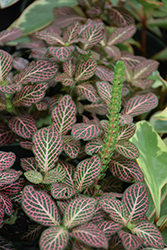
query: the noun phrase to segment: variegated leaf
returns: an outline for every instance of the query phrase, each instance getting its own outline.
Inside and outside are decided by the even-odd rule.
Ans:
[[[140,182],[132,185],[126,189],[123,195],[122,200],[129,214],[128,221],[130,222],[138,220],[143,217],[148,209],[148,199],[146,187],[143,183]]]
[[[125,8],[118,6],[112,6],[112,7],[109,11],[109,16],[110,20],[116,24],[116,26],[121,27],[126,27],[126,26],[131,24],[134,23],[134,19],[129,11],[128,12]]]
[[[104,27],[102,22],[98,23],[91,22],[91,23],[82,33],[82,39],[83,39],[88,42],[88,46],[86,43],[86,49],[90,48],[94,45],[101,41],[103,37],[103,31]]]
[[[72,44],[71,46],[65,47],[50,47],[48,48],[48,52],[54,57],[62,62],[63,62],[67,61],[70,57],[72,53],[75,49],[75,48]]]
[[[69,232],[67,230],[60,226],[54,226],[45,230],[42,234],[40,238],[39,245],[40,245],[40,249],[43,250],[41,249],[49,250],[53,249],[58,250],[64,250],[66,247],[68,243],[69,237]]]
[[[41,173],[37,171],[31,170],[30,170],[26,172],[25,171],[24,175],[28,181],[32,183],[37,184],[41,183],[43,181],[43,177]]]
[[[104,66],[100,65],[98,65],[96,70],[95,75],[98,77],[103,81],[107,81],[112,82],[113,78],[114,78],[113,75],[113,71],[110,69]]]
[[[9,126],[12,130],[14,132],[21,137],[26,139],[30,139],[37,129],[35,120],[34,119],[31,115],[27,114],[28,115],[21,115],[14,117],[13,117],[9,119]]]
[[[13,100],[13,105],[16,106],[30,106],[34,103],[36,103],[40,101],[43,98],[48,87],[47,83],[41,83],[33,85],[28,85],[23,87],[22,91],[16,94]]]
[[[92,113],[98,114],[101,115],[106,115],[108,113],[106,104],[103,102],[102,102],[98,104],[97,103],[93,104],[95,103],[88,105],[84,105],[84,109],[89,112]]]
[[[60,99],[57,106],[53,109],[52,114],[53,124],[57,132],[58,131],[60,134],[64,135],[69,131],[76,120],[76,108],[75,104],[72,99],[71,96],[67,95],[66,95]]]
[[[78,123],[74,125],[73,125],[71,133],[74,139],[74,140],[78,140],[83,139],[85,141],[91,140],[92,139],[100,135],[101,134],[101,130],[98,126],[93,124]]]
[[[0,32],[0,45],[2,45],[18,38],[22,35],[22,31],[20,29],[16,28],[13,28],[9,30],[4,30]]]
[[[144,246],[149,247],[154,247],[158,249],[160,249],[164,247],[164,244],[163,239],[161,234],[155,225],[149,222],[148,222],[142,221],[144,222],[137,223],[135,228],[133,230],[132,228],[132,233],[138,234],[137,235],[137,236],[143,239]]]
[[[0,50],[0,82],[5,79],[5,78],[8,74],[12,68],[12,64],[13,60],[12,56],[10,54],[3,50]]]
[[[12,130],[8,127],[6,123],[0,123],[0,146],[3,146],[5,144],[9,144],[15,141],[16,134],[14,134]]]
[[[12,152],[6,152],[0,151],[0,171],[2,171],[8,169],[12,166],[13,166],[14,163],[16,159],[16,155]]]
[[[142,245],[143,241],[143,239],[135,235],[129,233],[122,230],[118,232],[118,234],[122,241],[122,243],[126,250],[138,250],[141,245]]]
[[[119,130],[119,134],[117,139],[118,143],[118,144],[124,142],[122,141],[126,141],[132,137],[135,132],[136,127],[134,123],[130,125],[120,126]]]
[[[116,151],[125,157],[129,159],[135,159],[139,157],[139,152],[137,148],[134,144],[129,141],[123,141],[125,142],[120,142],[120,145],[119,142],[115,145],[116,147]]]
[[[101,97],[105,102],[108,106],[110,106],[112,94],[112,89],[111,85],[107,82],[96,82],[97,89],[99,94]]]
[[[141,62],[135,66],[134,71],[133,79],[135,80],[136,79],[142,79],[148,77],[150,74],[151,76],[151,73],[157,69],[159,63],[157,61],[151,60],[145,60]]]
[[[10,95],[15,93],[19,91],[21,91],[22,87],[22,86],[20,83],[19,85],[13,84],[9,84],[11,85],[4,86],[0,86],[0,90],[1,92],[6,94],[10,94]]]
[[[108,43],[106,44],[111,45],[112,45],[116,44],[121,43],[125,40],[126,40],[131,37],[132,37],[132,36],[135,32],[136,31],[136,27],[132,24],[131,25],[121,28],[116,28],[115,30],[109,38]]]
[[[59,163],[57,164],[59,165],[55,166],[57,167],[47,172],[44,176],[43,183],[48,184],[54,183],[57,182],[63,182],[66,177],[66,169],[64,169],[63,165]]]
[[[29,82],[43,82],[48,80],[54,77],[58,69],[57,65],[54,63],[55,64],[51,63],[53,62],[42,60],[38,61],[34,61],[30,63],[30,65],[19,74],[16,75],[14,81],[15,79],[16,84],[22,83],[20,84],[26,84]]]
[[[77,190],[81,192],[82,191],[86,188],[92,185],[97,177],[99,176],[101,169],[101,161],[99,156],[96,155],[84,160],[80,162],[77,166],[74,177],[75,187],[76,185]]]
[[[13,169],[8,169],[8,170],[1,172],[0,173],[0,186],[1,186],[15,182],[20,176],[22,173],[21,171],[17,171]]]
[[[77,81],[86,80],[93,76],[96,70],[97,65],[96,61],[92,59],[88,59],[86,62],[82,62],[79,66],[75,74],[75,80]]]
[[[139,181],[143,181],[143,174],[141,170],[135,161],[122,157],[119,159],[111,160],[109,164],[109,168],[112,174],[116,177],[117,177],[123,181],[130,182],[134,181],[135,180],[141,182]]]
[[[48,226],[52,226],[59,225],[61,220],[58,210],[58,209],[55,204],[51,198],[46,192],[42,191],[37,191],[31,186],[29,185],[25,187],[22,194],[22,207],[26,214],[33,220],[42,225]]]
[[[52,126],[48,126],[50,127],[43,128],[39,130],[34,134],[33,139],[33,151],[35,155],[35,158],[38,164],[38,166],[41,172],[45,172],[45,173],[54,167],[55,164],[58,159],[59,154],[62,152],[63,146],[63,140],[61,136],[58,132],[54,130]]]
[[[124,107],[123,112],[123,116],[124,114],[129,115],[133,117],[144,113],[149,111],[155,108],[158,104],[158,100],[155,94],[151,93],[150,93],[143,95],[134,97],[130,99],[129,100]]]
[[[78,225],[84,224],[89,221],[90,221],[95,212],[95,208],[97,203],[95,199],[93,198],[84,197],[82,198],[78,198],[76,199],[71,201],[66,208],[65,211],[63,218],[63,224],[69,229],[74,227]]]
[[[68,74],[69,76],[73,77],[73,74],[74,76],[76,66],[73,64],[72,63],[72,58],[70,58],[70,59],[63,63],[63,68],[64,72]]]
[[[94,139],[93,139],[89,142],[87,143],[85,147],[85,151],[88,155],[92,155],[99,152],[102,148],[103,144],[102,140],[100,138],[96,138]]]
[[[71,136],[66,136],[64,139],[64,144],[63,149],[68,156],[73,159],[74,159],[78,156],[81,146],[80,141],[73,140]]]
[[[110,218],[117,223],[121,224],[122,225],[126,225],[127,219],[127,218],[123,215],[127,213],[125,208],[124,207],[122,202],[113,198],[107,197],[108,198],[104,198],[102,197],[99,202],[99,203],[103,210],[107,213],[109,213]]]
[[[44,30],[42,31],[36,32],[35,35],[38,39],[45,40],[43,41],[47,42],[47,44],[51,45],[55,45],[59,44],[63,45],[65,44],[62,37],[58,34],[54,32],[52,32],[52,33],[46,30]]]
[[[76,88],[79,94],[85,98],[89,101],[94,103],[98,103],[100,100],[100,98],[95,88],[90,84],[81,84],[77,86],[76,87]]]
[[[122,225],[119,224],[112,221],[103,221],[99,223],[98,224],[98,228],[105,234],[107,239],[110,240],[112,235],[113,235],[117,232],[122,228]]]
[[[77,190],[73,188],[72,188],[66,184],[62,183],[53,183],[51,187],[51,193],[55,200],[56,199],[68,199],[75,195],[77,192]]]
[[[99,229],[99,227],[92,223],[88,223],[84,225],[82,225],[76,228],[72,231],[71,236],[84,243],[89,246],[95,247],[98,248],[108,249],[108,242],[106,237],[102,230]]]
[[[64,33],[63,36],[63,40],[68,44],[72,44],[74,40],[75,41],[77,38],[80,30],[80,26],[79,22],[75,22],[72,26],[71,24]]]

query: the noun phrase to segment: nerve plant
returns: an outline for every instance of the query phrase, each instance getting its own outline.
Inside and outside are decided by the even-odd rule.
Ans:
[[[149,93],[153,81],[146,78],[159,66],[156,61],[133,55],[127,52],[128,48],[132,51],[131,43],[123,42],[134,34],[135,28],[132,17],[121,8],[115,8],[106,1],[103,9],[99,0],[99,8],[95,8],[94,2],[78,1],[82,9],[87,9],[85,15],[80,16],[71,8],[60,8],[55,10],[56,19],[55,23],[44,30],[35,33],[30,44],[18,44],[18,49],[25,48],[31,48],[30,57],[35,59],[30,63],[14,55],[14,59],[6,52],[1,49],[1,121],[1,145],[17,140],[22,147],[33,150],[34,157],[25,158],[21,159],[21,165],[24,171],[24,175],[31,185],[27,185],[23,190],[21,204],[26,214],[40,225],[29,230],[22,238],[32,238],[43,230],[40,240],[40,249],[90,249],[99,248],[110,249],[122,245],[126,249],[137,249],[149,246],[163,248],[163,240],[156,226],[147,221],[145,216],[148,206],[148,200],[142,172],[134,160],[139,156],[138,150],[129,140],[135,131],[134,117],[149,111],[157,106],[158,101],[156,95]],[[114,177],[126,182],[137,182],[126,189],[122,197],[115,185],[117,181]],[[36,126],[35,120],[42,121],[43,125]],[[5,43],[4,33],[0,33],[1,39]],[[52,89],[57,89],[56,95],[52,95]],[[26,62],[22,70],[20,62]],[[7,32],[8,38],[13,30]],[[109,27],[114,24],[119,27]],[[50,228],[44,230],[44,226]]]

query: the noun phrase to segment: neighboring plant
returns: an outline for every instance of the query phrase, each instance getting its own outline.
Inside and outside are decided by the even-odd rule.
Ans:
[[[131,54],[132,48],[127,41],[136,31],[133,19],[129,12],[120,7],[113,6],[107,1],[78,1],[81,7],[77,6],[76,11],[69,7],[56,8],[55,13],[56,20],[52,25],[41,31],[36,32],[31,38],[33,42],[26,44],[19,44],[17,49],[30,48],[31,62],[15,55],[14,58],[7,52],[0,50],[1,69],[0,74],[0,87],[1,95],[0,99],[1,117],[0,131],[1,145],[18,141],[23,148],[32,150],[34,157],[22,158],[21,163],[27,182],[22,192],[21,205],[26,214],[37,223],[23,235],[22,239],[35,239],[43,232],[40,238],[40,246],[41,250],[50,249],[100,249],[118,249],[117,246],[130,250],[140,249],[151,246],[161,249],[164,245],[162,237],[157,227],[147,220],[148,199],[146,186],[143,182],[143,173],[135,161],[139,156],[139,150],[129,139],[134,135],[136,127],[132,117],[138,117],[144,113],[149,112],[157,106],[158,100],[155,94],[151,93],[151,87],[154,81],[147,78],[158,68],[158,62]],[[13,30],[0,33],[2,43],[8,42],[11,34],[19,30]],[[130,187],[121,194],[121,181],[129,183]],[[8,40],[4,40],[7,35]]]

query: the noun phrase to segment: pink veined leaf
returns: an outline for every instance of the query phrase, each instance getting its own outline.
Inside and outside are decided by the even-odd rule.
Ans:
[[[50,127],[43,128],[39,130],[34,134],[33,139],[33,150],[35,157],[36,160],[38,164],[38,166],[41,172],[45,172],[45,173],[54,167],[59,155],[62,151],[63,147],[63,140],[61,136],[58,132],[54,130],[52,126],[48,126]]]
[[[57,94],[53,96],[49,99],[48,103],[49,107],[49,113],[51,113],[51,112],[58,103],[59,101],[62,96],[61,94]]]
[[[42,232],[43,227],[42,225],[32,224],[34,225],[29,225],[28,230],[25,232],[24,233],[21,237],[21,240],[33,241],[37,240],[40,235]]]
[[[64,181],[66,177],[66,169],[64,169],[64,166],[62,164],[58,163],[56,167],[56,168],[53,169],[47,172],[46,173],[44,176],[43,183],[46,184],[50,184],[54,183],[59,182],[59,183],[64,182]]]
[[[100,123],[105,134],[108,133],[109,127],[109,121],[107,120],[101,120]]]
[[[154,81],[155,80],[147,79],[138,79],[136,80],[132,80],[131,82],[133,85],[142,89],[147,89],[151,87],[153,85]]]
[[[92,155],[97,153],[102,149],[103,143],[101,139],[100,138],[96,138],[94,139],[93,139],[89,142],[87,143],[85,147],[85,151],[88,155]]]
[[[50,45],[55,45],[59,44],[63,45],[66,43],[62,40],[64,39],[58,34],[54,32],[50,32],[46,30],[42,30],[44,31],[40,31],[35,33],[35,37],[37,37],[37,38],[45,41],[46,42]]]
[[[23,188],[25,184],[25,180],[23,178],[19,178],[18,180],[12,183],[3,185],[4,186],[0,187],[0,191],[1,193],[6,195],[8,196],[12,196],[20,192]]]
[[[53,183],[51,187],[51,193],[55,200],[56,199],[68,199],[75,195],[77,192],[77,190],[73,188],[72,188],[67,185],[63,183]]]
[[[75,74],[75,80],[77,81],[86,80],[93,76],[96,70],[97,66],[97,65],[96,61],[92,59],[88,59],[87,61],[81,63],[78,68]]]
[[[82,250],[87,249],[85,250],[89,250],[93,249],[89,247],[85,244],[81,242],[77,241],[73,241],[73,247],[72,245],[73,248],[71,249],[76,250]]]
[[[86,50],[86,51],[77,46],[76,45],[76,49],[80,54],[84,55],[88,55],[90,52],[90,50]]]
[[[4,246],[3,247],[2,249],[7,250],[16,250],[16,249],[11,241],[10,241],[6,239],[1,236],[0,237],[0,246]],[[1,213],[0,215],[0,222],[1,220]],[[1,228],[1,224],[0,226]]]
[[[75,22],[72,26],[71,24],[64,33],[63,35],[63,39],[66,43],[71,44],[78,38],[78,35],[80,30],[80,26],[79,22]]]
[[[13,94],[19,91],[21,91],[22,87],[22,85],[18,84],[20,85],[13,84],[9,84],[11,85],[4,86],[0,86],[0,90],[2,93],[9,94]]]
[[[63,63],[63,68],[64,72],[68,74],[69,76],[73,77],[73,74],[74,76],[76,66],[73,64],[72,63],[72,58],[70,58],[70,59]]]
[[[16,106],[30,106],[34,103],[36,103],[40,101],[43,98],[48,87],[47,83],[41,83],[33,85],[28,85],[23,87],[22,91],[16,94],[13,100],[13,105]]]
[[[75,226],[83,224],[91,220],[91,219],[95,212],[95,208],[97,203],[95,199],[93,198],[84,197],[82,198],[78,198],[74,200],[71,201],[66,208],[64,213],[63,220],[63,224],[69,229],[75,227]]]
[[[95,7],[91,7],[86,13],[93,18],[94,18],[99,15],[100,15],[102,11],[100,7],[98,6],[93,6]]]
[[[48,52],[54,57],[62,62],[63,62],[67,61],[70,57],[72,53],[75,49],[75,48],[72,44],[71,46],[65,47],[50,47],[48,48]]]
[[[37,110],[42,111],[44,111],[48,109],[48,104],[46,102],[42,101],[38,102],[40,103],[35,103],[35,105],[37,109]]]
[[[109,11],[109,15],[111,21],[112,19],[112,22],[115,22],[113,23],[120,27],[126,27],[126,26],[131,24],[134,23],[134,20],[130,12],[123,8],[119,6],[114,7],[116,6],[112,7]]]
[[[118,234],[121,239],[122,243],[126,250],[138,250],[141,245],[142,245],[143,241],[143,239],[138,237],[138,236],[131,234],[122,230],[118,232]]]
[[[61,81],[63,85],[68,86],[70,86],[74,84],[75,83],[72,77],[66,73],[61,73],[63,74],[60,74],[55,77],[55,81]]]
[[[78,84],[80,85],[76,86],[76,88],[79,94],[85,98],[89,101],[94,103],[98,103],[100,100],[100,98],[95,88],[90,84]]]
[[[137,148],[134,144],[129,141],[123,141],[125,142],[120,142],[119,144],[119,141],[116,145],[116,151],[125,157],[129,159],[135,159],[139,157],[139,152]]]
[[[2,45],[6,43],[16,39],[20,37],[22,35],[22,31],[20,29],[16,28],[12,28],[11,30],[4,30],[0,32],[0,45]]]
[[[123,202],[125,207],[129,214],[128,221],[130,222],[138,220],[143,217],[148,209],[148,199],[146,187],[142,182],[131,185],[129,188],[128,187],[125,191],[122,198],[122,202]]]
[[[0,111],[6,109],[6,105],[5,100],[0,97]]]
[[[31,115],[27,114],[28,115],[22,115],[10,118],[9,121],[9,126],[12,130],[14,132],[18,135],[26,139],[30,139],[37,129],[34,118]]]
[[[97,103],[93,104],[95,103],[88,105],[84,105],[84,109],[89,112],[92,113],[98,114],[101,115],[106,115],[108,113],[106,104],[103,102],[99,103],[101,104],[95,104]]]
[[[99,203],[103,210],[107,213],[109,213],[110,218],[117,223],[121,224],[122,225],[126,225],[127,221],[127,218],[122,215],[128,213],[124,207],[122,202],[113,198],[108,198],[110,197],[104,198],[102,197],[99,202]]]
[[[86,188],[90,186],[94,183],[94,181],[98,176],[101,170],[101,161],[99,156],[95,155],[90,158],[84,160],[80,162],[77,166],[74,176],[74,180],[76,188],[81,192],[82,191]]]
[[[66,172],[66,177],[64,181],[64,185],[65,184],[74,189],[75,187],[73,180],[73,175],[75,170],[74,166],[66,162],[58,160],[60,161],[57,162],[61,165],[62,165]]]
[[[92,223],[86,223],[88,224],[82,225],[74,229],[70,235],[80,241],[86,244],[86,245],[98,248],[108,249],[108,242],[106,237],[102,230],[100,230],[98,226]]]
[[[78,123],[74,125],[73,125],[71,133],[74,139],[74,140],[78,140],[83,139],[85,141],[91,140],[92,139],[100,135],[101,134],[101,130],[97,125],[91,124]]]
[[[75,104],[72,99],[71,96],[67,95],[66,95],[60,99],[57,106],[53,109],[52,114],[53,124],[57,132],[58,131],[60,134],[65,135],[69,131],[76,120],[76,108]]]
[[[107,239],[110,240],[112,235],[113,235],[117,232],[122,228],[122,225],[119,224],[112,221],[103,221],[99,223],[98,224],[98,228],[105,234]]]
[[[123,41],[128,39],[128,38],[132,37],[132,36],[135,32],[136,31],[136,27],[132,24],[131,25],[121,28],[116,28],[115,30],[109,38],[108,43],[106,44],[111,45],[117,44],[123,42]]]
[[[46,192],[42,191],[36,191],[32,186],[28,185],[24,188],[22,195],[22,207],[25,212],[31,219],[40,224],[46,226],[52,226],[59,225],[61,220],[58,210],[58,209],[55,204],[51,198]]]
[[[117,140],[118,144],[124,141],[126,141],[132,137],[135,132],[136,127],[134,123],[130,125],[120,126],[119,130],[119,134]]]
[[[5,213],[3,207],[2,203],[1,205],[0,203],[0,228],[2,228],[3,224],[4,217]]]
[[[12,166],[13,166],[14,163],[16,159],[16,155],[12,152],[6,152],[0,151],[0,171],[2,171],[8,169]]]
[[[110,178],[106,178],[101,181],[103,182],[100,182],[101,188],[103,191],[104,192],[117,192],[121,193],[122,191],[122,183],[119,179],[112,176],[108,177]]]
[[[104,49],[107,55],[111,57],[112,58],[116,59],[120,59],[121,55],[121,51],[116,46],[112,45],[108,46],[110,45],[108,45],[104,47]]]
[[[14,81],[15,79],[16,84],[22,83],[20,84],[26,84],[29,82],[43,82],[48,80],[54,77],[58,69],[57,65],[55,63],[53,64],[52,62],[43,60],[38,60],[40,61],[34,61],[30,63],[30,65],[19,74],[16,75]]]
[[[158,104],[158,100],[155,94],[151,93],[150,93],[143,95],[134,97],[129,100],[124,107],[123,111],[123,115],[129,115],[133,117],[144,113],[149,111],[155,108]]]
[[[52,226],[44,231],[41,236],[39,241],[40,249],[49,249],[64,250],[66,247],[68,243],[69,237],[69,232],[67,230],[60,226]]]
[[[78,155],[81,147],[80,142],[81,141],[72,140],[74,139],[70,136],[65,136],[68,138],[64,138],[64,144],[63,149],[68,156],[73,159],[75,159]]]
[[[142,222],[136,224],[136,227],[132,229],[132,233],[138,234],[137,235],[137,236],[143,239],[144,246],[149,247],[153,247],[159,249],[160,249],[164,248],[164,244],[163,239],[161,234],[155,225],[149,222],[142,221]]]
[[[32,142],[27,140],[23,140],[25,141],[20,141],[20,146],[23,148],[30,150],[32,150]]]
[[[31,170],[30,170],[26,172],[25,171],[24,175],[28,181],[34,184],[39,184],[43,182],[43,177],[41,173],[37,171]]]
[[[0,69],[0,82],[5,79],[5,78],[8,74],[12,68],[13,59],[11,55],[5,51],[4,50],[0,50],[0,66],[1,64]]]
[[[110,69],[104,66],[100,65],[98,65],[96,70],[95,75],[98,77],[103,81],[107,81],[112,82],[113,78],[114,78],[113,75],[113,71]]]
[[[120,123],[122,123],[124,125],[129,124],[130,125],[131,124],[133,120],[132,116],[127,114],[122,114],[124,115],[120,115]]]
[[[121,94],[123,97],[127,95],[130,91],[127,87],[126,88],[124,84],[122,88],[122,93]]]
[[[88,40],[88,47],[86,44],[86,48],[90,48],[94,45],[101,41],[103,37],[103,30],[104,28],[103,23],[96,23],[92,22],[82,33],[82,39],[86,40],[87,42]]]
[[[115,234],[110,241],[109,246],[113,247],[114,250],[125,250],[124,246],[122,244],[120,237],[119,238],[118,234]]]
[[[11,215],[12,213],[12,207],[13,209],[12,204],[12,202],[10,198],[6,195],[2,193],[1,192],[0,203],[4,205],[3,206],[4,211],[7,215]]]
[[[111,160],[111,162],[109,164],[109,168],[111,172],[114,176],[119,178],[120,180],[128,182],[131,182],[135,180],[140,182],[143,181],[143,174],[141,170],[135,161],[122,157],[121,159],[115,160]]]
[[[104,220],[104,218],[106,214],[101,208],[101,207],[98,203],[95,210],[95,213],[91,220],[91,222],[96,224],[97,223],[103,222]]]
[[[2,145],[7,144],[14,142],[15,140],[16,135],[14,134],[12,130],[8,127],[6,123],[0,123],[0,146],[4,146]]]
[[[15,182],[20,176],[22,173],[21,171],[17,171],[13,169],[8,169],[8,170],[1,172],[0,173],[0,186],[1,186]]]
[[[97,89],[99,94],[106,104],[109,106],[111,102],[112,93],[112,89],[111,85],[107,82],[96,82]]]
[[[136,79],[140,79],[148,77],[152,72],[156,70],[159,64],[157,61],[153,60],[145,60],[141,62],[135,66],[134,70],[134,74],[133,78],[134,80]]]

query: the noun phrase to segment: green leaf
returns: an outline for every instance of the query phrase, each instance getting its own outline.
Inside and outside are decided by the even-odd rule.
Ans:
[[[17,27],[21,29],[22,30],[24,34],[28,34],[40,29],[44,27],[54,20],[53,10],[55,7],[68,6],[72,6],[78,3],[77,2],[76,0],[55,0],[57,1],[49,0],[39,0],[41,1],[36,1],[31,4],[26,8],[18,19],[17,22],[12,24],[13,27]]]
[[[14,4],[20,0],[0,0],[0,9],[3,9],[8,7]]]
[[[32,170],[25,172],[24,174],[28,181],[29,181],[35,184],[38,184],[42,182],[43,178],[42,174],[40,172]]]
[[[152,127],[147,121],[141,121],[136,124],[136,131],[134,135],[130,140],[135,144],[139,151],[139,156],[137,160],[137,162],[141,169],[144,175],[144,178],[147,185],[151,194],[155,206],[156,212],[156,217],[158,218],[160,214],[160,209],[161,203],[160,205],[161,197],[161,190],[163,186],[167,183],[167,169],[166,165],[167,153],[167,148],[165,144],[160,137]]]
[[[164,9],[165,9],[166,13],[167,13],[167,1],[166,0],[162,0]]]
[[[154,55],[152,58],[156,60],[167,60],[167,48],[164,49]]]
[[[149,121],[152,126],[157,133],[167,133],[167,120],[160,120],[155,118],[160,115],[160,114],[159,110],[158,112],[154,113],[151,117]]]

